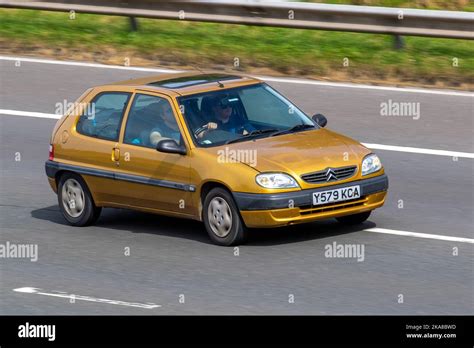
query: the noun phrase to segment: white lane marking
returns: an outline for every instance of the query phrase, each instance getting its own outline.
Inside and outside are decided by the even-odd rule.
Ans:
[[[421,148],[399,146],[378,144],[363,143],[361,144],[371,149],[386,150],[391,151],[413,153],[436,155],[452,157],[465,158],[474,158],[474,153],[440,150]],[[0,109],[0,115],[22,116],[43,118],[54,119],[60,119],[62,115],[34,112],[3,109]]]
[[[255,77],[271,82],[277,82],[286,83],[301,84],[332,87],[343,88],[368,89],[386,91],[413,93],[429,94],[440,95],[459,96],[466,97],[474,97],[474,93],[466,92],[462,92],[446,90],[427,89],[419,88],[410,88],[383,86],[379,86],[350,83],[327,82],[323,81],[317,81],[305,79],[287,78],[278,78],[263,76],[255,76]]]
[[[143,308],[147,309],[151,309],[156,308],[162,306],[152,303],[143,303],[129,302],[114,300],[105,299],[79,295],[73,294],[68,294],[63,292],[55,291],[50,293],[41,291],[42,289],[31,287],[23,287],[21,288],[13,289],[13,291],[21,293],[34,294],[54,297],[65,298],[72,300],[87,301],[101,303],[105,303],[109,304],[126,306]]]
[[[447,241],[457,242],[468,243],[474,244],[474,239],[459,237],[455,237],[442,235],[432,234],[421,233],[405,231],[395,230],[380,228],[371,228],[369,229],[365,229],[364,231],[376,233],[388,234],[404,236],[420,238],[440,240]]]
[[[61,115],[47,113],[33,112],[27,111],[23,111],[4,109],[0,109],[0,114],[15,116],[19,116],[34,117],[41,118],[58,119],[62,117]]]
[[[182,72],[184,71],[177,70],[157,68],[134,67],[128,66],[109,65],[97,63],[90,63],[74,61],[62,61],[46,59],[28,58],[20,57],[0,56],[0,60],[11,61],[15,61],[35,63],[50,64],[58,65],[75,66],[87,67],[113,69],[124,70],[141,71],[148,72],[169,73],[173,73]]]
[[[415,93],[441,95],[469,97],[474,97],[474,93],[446,90],[441,90],[417,88],[408,88],[384,86],[379,86],[359,84],[345,83],[318,81],[306,79],[290,78],[284,78],[265,76],[255,75],[255,77],[266,81],[273,82],[300,84],[323,86],[342,88],[370,89],[375,90]],[[184,70],[178,70],[158,68],[132,67],[94,63],[81,62],[75,61],[62,61],[46,59],[19,57],[5,56],[0,56],[0,60],[49,64],[75,66],[125,70],[150,72],[165,73],[173,73],[184,72]]]
[[[410,147],[389,145],[377,144],[363,143],[361,144],[371,149],[375,149],[382,150],[402,152],[434,155],[453,157],[464,158],[474,158],[474,153],[452,151],[431,149]]]

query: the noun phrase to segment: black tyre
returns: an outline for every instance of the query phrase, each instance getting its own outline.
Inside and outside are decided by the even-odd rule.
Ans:
[[[247,238],[247,229],[242,220],[238,209],[230,193],[224,189],[220,188],[214,188],[206,195],[203,205],[203,218],[206,229],[211,239],[215,244],[223,246],[229,246],[243,244]]]
[[[74,226],[85,226],[93,224],[97,220],[101,212],[101,207],[96,207],[89,190],[84,180],[79,175],[71,173],[65,173],[60,178],[58,186],[58,202],[60,210],[62,214],[68,223]]]
[[[366,212],[350,215],[340,217],[336,218],[339,222],[348,225],[354,225],[359,224],[367,220],[371,214],[371,211],[367,211],[369,212]]]

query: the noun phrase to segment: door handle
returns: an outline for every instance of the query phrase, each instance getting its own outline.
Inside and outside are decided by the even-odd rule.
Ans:
[[[113,148],[112,151],[111,156],[111,160],[117,163],[117,165],[119,164],[120,156],[120,150],[117,148]]]

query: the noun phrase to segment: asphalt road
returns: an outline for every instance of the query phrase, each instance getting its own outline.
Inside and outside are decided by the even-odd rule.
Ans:
[[[378,150],[390,179],[390,192],[385,206],[375,212],[367,222],[356,228],[343,227],[333,220],[272,230],[253,230],[249,243],[240,247],[238,257],[233,249],[211,245],[203,226],[196,222],[116,209],[105,209],[95,227],[76,228],[66,225],[58,210],[56,197],[49,187],[44,171],[49,139],[55,120],[51,119],[0,115],[1,148],[0,217],[0,243],[33,243],[38,245],[38,260],[0,258],[0,314],[396,314],[474,314],[473,244],[469,243],[367,232],[363,230],[374,227],[438,235],[473,238],[473,159]],[[329,118],[328,127],[363,142],[473,153],[473,97],[324,86],[272,82],[271,84],[309,113],[321,112]],[[73,102],[88,86],[151,74],[144,72],[32,63],[23,63],[17,68],[12,61],[0,61],[0,109],[55,113],[55,103],[66,101]],[[64,293],[119,301],[160,304],[156,308],[148,309],[94,301],[71,301],[66,298],[16,292],[12,289],[33,287],[49,293]],[[389,101],[420,103],[420,118],[380,116],[380,104]],[[325,246],[334,242],[341,244],[359,244],[365,247],[364,260],[325,258]],[[130,256],[123,255],[126,247],[130,247]],[[182,293],[186,301],[179,302]]]

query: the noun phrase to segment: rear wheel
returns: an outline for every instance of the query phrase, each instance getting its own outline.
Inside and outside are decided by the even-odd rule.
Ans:
[[[350,215],[340,217],[336,218],[339,222],[348,225],[354,225],[359,224],[367,220],[371,214],[371,211],[367,211],[369,212],[366,212]]]
[[[58,186],[58,203],[62,214],[68,223],[74,226],[86,226],[94,223],[99,217],[101,212],[101,208],[95,206],[94,202],[85,182],[79,175],[71,173],[65,173],[60,178]]]
[[[203,208],[203,218],[206,229],[212,241],[216,244],[224,246],[238,245],[244,243],[247,237],[247,229],[243,223],[236,205],[230,193],[224,189],[220,188],[213,188],[207,195],[204,201]]]

